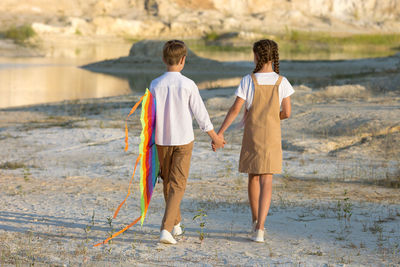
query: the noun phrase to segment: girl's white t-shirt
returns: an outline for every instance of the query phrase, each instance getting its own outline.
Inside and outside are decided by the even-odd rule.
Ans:
[[[245,100],[246,100],[246,109],[249,110],[253,101],[254,93],[254,85],[250,74],[243,77],[235,93],[235,95]],[[255,73],[255,77],[257,80],[258,84],[263,85],[274,85],[277,81],[279,77],[278,73],[272,72],[266,73]],[[279,100],[281,105],[283,99],[291,95],[295,92],[292,86],[288,80],[284,76],[279,87]]]

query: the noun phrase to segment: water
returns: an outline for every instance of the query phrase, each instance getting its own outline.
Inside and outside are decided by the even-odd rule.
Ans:
[[[51,51],[44,57],[6,58],[0,58],[0,108],[12,107],[30,105],[67,100],[106,97],[127,94],[131,93],[130,86],[126,80],[108,75],[94,73],[77,67],[91,62],[128,55],[131,43],[108,43],[110,44],[87,45],[80,48],[72,47],[61,47]]]
[[[128,55],[132,43],[124,42],[114,43],[110,42],[104,43],[77,45],[61,44],[57,47],[49,50],[44,57],[19,57],[14,58],[0,57],[0,108],[13,107],[87,98],[97,98],[129,94],[134,90],[134,83],[143,83],[135,77],[135,81],[104,74],[94,73],[78,67],[89,63]],[[252,49],[237,51],[213,51],[198,46],[194,50],[200,56],[223,61],[253,61]],[[317,52],[313,54],[295,53],[282,50],[281,59],[330,59],[367,57],[371,54],[361,54],[357,52],[353,54],[345,54],[341,52],[323,53]],[[141,78],[147,83],[159,73]]]

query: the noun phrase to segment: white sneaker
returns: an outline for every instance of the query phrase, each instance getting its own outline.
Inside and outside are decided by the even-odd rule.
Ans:
[[[258,221],[256,220],[253,222],[251,234],[252,233],[253,235],[256,230],[256,226]]]
[[[257,229],[254,233],[253,239],[251,239],[255,242],[260,243],[264,243],[264,230]]]
[[[160,242],[166,244],[176,244],[177,242],[171,234],[171,233],[164,229],[164,230],[161,231],[160,236]]]
[[[178,224],[174,226],[172,232],[170,233],[174,236],[178,236],[183,234],[182,228],[181,227],[179,222]]]

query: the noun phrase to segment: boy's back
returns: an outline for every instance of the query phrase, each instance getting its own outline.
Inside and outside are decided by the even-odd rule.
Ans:
[[[198,88],[192,80],[186,77],[179,72],[166,72],[161,76],[152,81],[150,86],[150,90],[156,100],[156,144],[159,145],[169,146],[184,145],[194,141],[194,136],[192,124],[192,116],[195,117],[201,130],[207,132],[213,129],[208,113],[200,96]]]
[[[160,238],[160,242],[170,244],[176,244],[177,242],[172,235],[179,235],[183,233],[180,224],[181,220],[180,205],[186,186],[189,173],[194,138],[192,122],[192,116],[195,117],[201,129],[207,133],[218,147],[223,147],[225,141],[217,135],[213,129],[208,113],[200,96],[198,88],[193,81],[184,76],[179,72],[184,68],[187,51],[187,48],[183,42],[178,40],[172,40],[165,43],[163,50],[163,59],[168,71],[151,82],[150,91],[154,97],[156,102],[156,139],[157,149],[160,166],[160,175],[163,180],[163,190],[164,198],[166,203],[164,215],[161,226]]]

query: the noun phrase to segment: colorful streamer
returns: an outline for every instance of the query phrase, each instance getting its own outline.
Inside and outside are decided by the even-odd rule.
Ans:
[[[155,184],[159,173],[159,163],[157,149],[155,143],[156,109],[156,102],[150,91],[146,90],[147,95],[146,100],[143,100],[141,118],[142,127],[141,140],[139,148],[140,154],[142,155],[141,168],[140,180],[141,202],[141,224],[143,224],[150,202]]]
[[[130,194],[130,190],[136,170],[137,165],[141,160],[140,173],[141,210],[141,215],[123,229],[113,234],[113,235],[102,242],[94,245],[97,246],[108,243],[113,238],[121,234],[134,225],[140,220],[142,225],[144,221],[150,202],[157,178],[159,171],[159,163],[155,139],[156,107],[156,100],[147,88],[145,93],[141,98],[134,106],[131,110],[126,119],[125,128],[125,151],[128,151],[128,126],[127,121],[130,115],[132,115],[141,102],[142,104],[141,116],[140,118],[142,127],[141,138],[141,142],[139,146],[139,155],[136,161],[133,173],[129,184],[127,196],[125,198],[120,204],[116,210],[113,217],[115,219],[124,203],[125,203]]]

